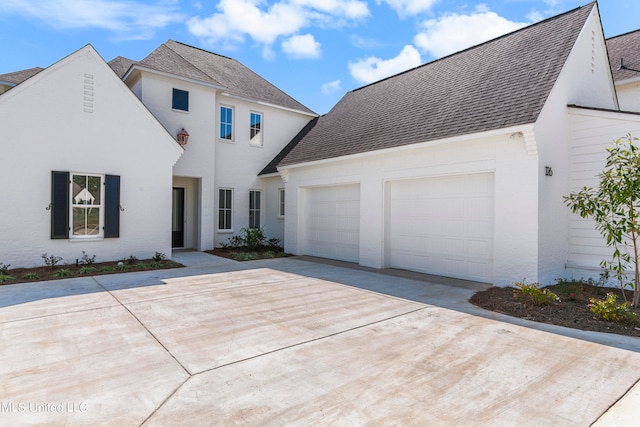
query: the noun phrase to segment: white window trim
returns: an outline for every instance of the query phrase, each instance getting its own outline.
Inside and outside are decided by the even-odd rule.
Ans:
[[[76,172],[69,172],[70,189],[69,190],[69,241],[92,241],[103,240],[104,236],[105,196],[105,175],[92,173]],[[73,190],[74,176],[91,176],[100,178],[100,205],[82,205],[74,203]],[[97,206],[100,210],[98,235],[74,235],[74,207],[85,208],[89,206]]]
[[[233,229],[235,221],[234,220],[234,189],[227,187],[218,187],[218,195],[217,200],[218,198],[217,215],[217,223],[216,228],[218,233],[225,234],[230,234],[234,233],[234,229]],[[220,191],[222,190],[231,191],[231,208],[223,208],[225,209],[229,209],[231,213],[231,219],[230,217],[231,224],[231,228],[227,229],[223,229],[219,228],[220,224],[220,214],[221,208],[220,203]]]
[[[249,145],[253,147],[263,147],[264,143],[264,114],[261,112],[254,111],[250,111],[249,132]],[[251,133],[252,128],[251,121],[251,116],[252,114],[259,115],[260,117],[260,127],[259,131],[260,139],[259,137],[260,143],[258,144],[259,143],[254,143],[252,142]]]
[[[218,115],[219,113],[218,122],[218,137],[219,141],[229,143],[235,143],[235,126],[236,128],[235,108],[231,106],[227,105],[221,104],[218,109]],[[231,139],[222,138],[220,134],[221,134],[222,121],[221,110],[222,108],[226,108],[231,110]]]

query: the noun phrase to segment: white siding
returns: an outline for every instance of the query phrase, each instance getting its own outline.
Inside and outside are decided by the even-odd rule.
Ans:
[[[640,136],[640,116],[627,114],[578,109],[570,109],[572,126],[570,151],[571,155],[569,184],[571,192],[578,191],[584,187],[597,187],[599,181],[597,176],[604,168],[607,155],[606,148],[612,145],[613,141],[630,133]],[[596,275],[600,269],[599,264],[604,259],[610,259],[612,251],[595,228],[596,223],[589,219],[584,219],[575,214],[570,214],[569,233],[569,250],[567,264],[573,274]]]

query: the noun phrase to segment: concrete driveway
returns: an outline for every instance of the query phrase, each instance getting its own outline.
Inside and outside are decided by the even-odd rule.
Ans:
[[[479,310],[465,301],[481,284],[397,272],[393,275],[294,258],[242,263],[193,252],[182,252],[173,257],[190,267],[183,269],[104,276],[0,287],[0,425],[98,425],[131,426],[281,425],[582,426],[636,425],[640,412],[640,340],[534,324]]]

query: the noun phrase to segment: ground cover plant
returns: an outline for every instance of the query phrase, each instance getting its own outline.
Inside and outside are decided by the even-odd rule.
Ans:
[[[602,282],[579,280],[561,281],[554,285],[543,288],[536,284],[518,284],[514,287],[493,287],[475,294],[470,300],[475,305],[485,309],[515,317],[534,321],[577,329],[640,337],[640,308],[633,308],[629,303],[625,303],[622,295],[624,291],[618,288],[610,288],[602,286]]]
[[[83,250],[83,255],[71,264],[65,264],[62,258],[54,255],[42,254],[44,266],[31,268],[20,268],[10,269],[10,265],[0,263],[0,285],[5,285],[41,281],[53,280],[65,278],[91,276],[119,273],[184,267],[175,261],[167,260],[165,255],[157,251],[151,259],[138,260],[134,255],[119,261],[103,262],[97,263],[95,255],[88,255]]]

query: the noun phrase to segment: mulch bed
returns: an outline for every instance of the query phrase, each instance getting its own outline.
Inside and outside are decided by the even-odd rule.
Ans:
[[[291,254],[285,253],[283,249],[279,248],[274,248],[263,247],[253,250],[249,250],[245,248],[216,248],[204,251],[205,252],[214,255],[238,261],[242,261],[286,257],[291,256]]]
[[[631,325],[605,321],[597,319],[587,306],[590,298],[604,299],[608,292],[614,292],[618,297],[618,303],[625,302],[620,289],[602,287],[579,283],[570,282],[546,287],[559,296],[562,301],[542,306],[537,306],[520,302],[518,297],[520,291],[511,287],[493,287],[475,294],[469,301],[475,305],[488,310],[533,321],[584,330],[611,333],[636,337],[640,337],[640,325]],[[632,292],[626,291],[628,301],[632,298]],[[640,309],[635,307],[634,312],[640,314]]]
[[[38,281],[46,281],[77,277],[86,277],[129,272],[144,271],[185,267],[181,264],[170,260],[163,260],[158,262],[148,259],[146,260],[137,260],[131,264],[126,261],[122,261],[120,266],[117,262],[93,263],[94,270],[90,271],[86,269],[82,270],[82,265],[76,266],[75,264],[67,265],[58,264],[53,270],[47,266],[31,268],[21,268],[8,270],[6,275],[11,276],[12,280],[0,281],[0,285],[9,285],[21,283],[26,283]],[[30,273],[35,273],[38,278],[24,278]],[[69,271],[68,275],[61,276],[59,272],[64,269]]]

